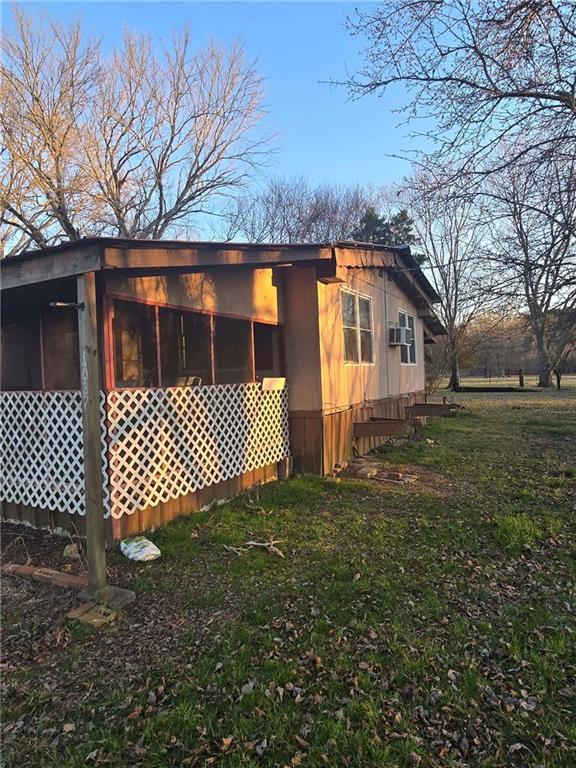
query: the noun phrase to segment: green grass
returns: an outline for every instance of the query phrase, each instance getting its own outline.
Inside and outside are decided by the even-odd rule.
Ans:
[[[495,537],[497,541],[509,550],[518,551],[533,544],[537,540],[540,535],[540,530],[535,521],[528,516],[523,514],[516,515],[498,515],[495,521],[496,527]]]
[[[261,515],[238,500],[177,521],[150,535],[163,552],[160,561],[129,565],[139,600],[124,622],[98,633],[69,632],[62,646],[42,645],[29,662],[9,669],[2,724],[24,723],[4,734],[7,764],[54,768],[92,765],[161,767],[174,766],[437,766],[567,768],[576,763],[575,555],[576,463],[576,390],[529,395],[473,395],[457,398],[468,406],[457,418],[430,420],[420,440],[381,449],[377,456],[385,467],[409,468],[420,476],[417,485],[406,487],[302,477],[260,488]],[[285,558],[243,546],[249,539],[263,540],[274,537]],[[17,609],[3,605],[7,625],[18,620]],[[62,724],[72,722],[77,729],[62,736]]]

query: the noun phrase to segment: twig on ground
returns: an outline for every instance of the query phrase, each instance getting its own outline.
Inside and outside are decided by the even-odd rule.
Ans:
[[[251,490],[248,490],[243,497],[242,505],[247,508],[259,514],[266,514],[266,513],[263,507],[253,502],[251,494]],[[256,502],[260,501],[259,500],[259,488],[257,485],[255,489],[256,497]]]
[[[271,537],[267,542],[259,542],[251,540],[245,543],[245,546],[260,547],[266,548],[270,552],[282,558],[285,558],[285,556],[281,550],[277,548],[276,544],[282,543],[283,540],[275,540]]]
[[[87,573],[87,558],[84,551],[84,547],[77,529],[74,523],[75,522],[71,522],[77,540],[75,541],[70,533],[68,531],[68,536],[71,542],[72,543],[77,545],[78,552],[79,556],[79,563],[81,568],[84,573]]]
[[[238,556],[242,555],[243,553],[247,551],[245,548],[241,547],[236,547],[225,545],[224,546],[225,549],[232,552]]]
[[[2,559],[5,560],[6,554],[10,548],[16,543],[20,543],[23,547],[26,553],[27,560],[25,565],[29,565],[31,561],[31,558],[26,544],[22,535],[18,535],[7,545],[3,551],[2,555]]]

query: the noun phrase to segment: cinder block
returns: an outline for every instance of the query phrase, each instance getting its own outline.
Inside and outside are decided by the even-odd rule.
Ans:
[[[95,628],[99,628],[117,619],[119,614],[106,606],[96,605],[93,608],[85,612],[78,617],[79,621]]]
[[[73,620],[77,619],[86,613],[90,610],[95,607],[96,603],[92,601],[91,601],[80,604],[81,605],[73,609],[67,614],[66,618]]]

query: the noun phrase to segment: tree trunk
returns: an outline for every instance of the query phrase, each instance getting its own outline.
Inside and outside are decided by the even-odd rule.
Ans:
[[[540,388],[548,388],[552,387],[552,370],[549,365],[539,366],[539,377],[537,386]]]
[[[538,365],[538,371],[539,377],[537,386],[540,388],[548,388],[552,387],[552,379],[553,367],[550,363],[546,352],[543,335],[543,331],[539,331],[535,333],[536,341],[536,346]]]
[[[461,386],[458,362],[454,361],[451,365],[451,370],[448,388],[455,392],[460,391]]]
[[[561,390],[561,380],[562,374],[560,371],[556,370],[554,372],[556,378],[558,392],[559,391]]]

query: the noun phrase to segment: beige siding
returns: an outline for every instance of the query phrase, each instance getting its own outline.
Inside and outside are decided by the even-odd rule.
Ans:
[[[216,269],[208,273],[177,274],[170,273],[155,277],[142,277],[106,276],[106,292],[154,302],[249,318],[259,321],[284,323],[283,289],[282,291],[283,270],[270,268],[252,269],[227,267],[224,271]]]
[[[417,345],[417,365],[403,365],[400,361],[400,348],[388,346],[388,326],[398,322],[398,309],[404,309],[417,317],[417,310],[395,283],[374,269],[349,269],[347,285],[318,283],[318,296],[320,327],[320,350],[322,374],[322,403],[325,412],[340,410],[365,401],[372,401],[423,390],[425,385],[424,369],[423,324],[421,320],[416,321]],[[349,364],[344,362],[340,293],[342,287],[347,287],[371,298],[372,302],[374,333],[374,364],[368,365]]]

